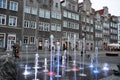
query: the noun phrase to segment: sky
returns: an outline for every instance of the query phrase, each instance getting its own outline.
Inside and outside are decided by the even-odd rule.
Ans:
[[[92,4],[92,8],[95,8],[93,9],[98,10],[103,9],[103,6],[107,6],[108,8],[109,13],[111,13],[111,15],[120,16],[120,7],[119,9],[120,4],[120,0],[90,0]],[[83,2],[83,0],[79,0],[79,2]]]

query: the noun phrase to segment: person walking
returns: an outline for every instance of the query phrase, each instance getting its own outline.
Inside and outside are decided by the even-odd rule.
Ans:
[[[19,58],[19,47],[15,42],[12,47],[13,49],[13,54],[15,58]]]

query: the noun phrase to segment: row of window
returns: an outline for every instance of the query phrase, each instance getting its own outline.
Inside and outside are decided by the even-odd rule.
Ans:
[[[93,32],[93,27],[86,25],[88,26],[82,25],[82,31]]]
[[[50,19],[50,11],[45,9],[40,8],[39,11],[39,17],[47,18]],[[37,15],[37,10],[39,10],[35,7],[26,6],[24,10],[25,13],[34,14],[32,15]],[[61,14],[62,13],[53,11],[52,10],[51,15],[52,18],[61,19]]]
[[[50,31],[50,23],[44,22],[39,22],[39,28],[37,28],[41,31]]]
[[[24,36],[23,39],[24,44],[35,44],[35,37],[33,36]]]
[[[111,22],[110,25],[111,27],[116,28],[118,27],[116,23]]]
[[[104,39],[103,37],[103,41],[107,43],[107,41],[108,43],[110,39],[108,38],[110,37],[105,37]]]
[[[103,34],[108,35],[109,35],[109,30],[103,30]]]
[[[116,34],[117,34],[117,30],[115,29],[110,29],[110,32]]]
[[[103,23],[104,28],[109,28],[109,23]]]
[[[70,32],[64,31],[63,31],[62,35],[64,38],[68,38],[66,37],[70,36],[68,37],[73,39],[74,37],[74,35],[76,35],[76,39],[79,39],[79,33]]]
[[[63,16],[71,19],[79,21],[79,15],[71,12],[67,11],[64,10],[63,12]]]
[[[76,9],[75,10],[75,5],[74,4],[70,4],[69,2],[68,7],[68,9],[75,11]]]
[[[93,27],[87,26],[86,27],[86,31],[91,32],[93,32]]]
[[[86,34],[86,40],[93,40],[93,35],[91,34]]]
[[[54,31],[61,31],[61,24],[52,23],[51,26],[51,30]]]
[[[87,17],[86,19],[86,17],[82,17],[82,20],[83,22],[93,24],[93,19]]]
[[[12,1],[10,1],[9,6],[9,10],[16,11],[18,11],[18,2]],[[0,0],[0,8],[8,9],[7,8],[8,4],[7,6],[7,0]]]
[[[98,30],[102,30],[103,29],[102,26],[98,25],[95,25],[95,29]]]
[[[117,40],[118,37],[113,35],[110,35],[110,38],[116,40]]]
[[[65,21],[64,19],[63,23],[63,27],[74,29],[79,30],[79,24],[77,23],[72,22],[68,21]]]
[[[42,31],[50,31],[50,23],[44,22],[39,22],[39,30]],[[61,31],[61,24],[51,23],[51,31]]]
[[[29,28],[36,29],[36,22],[34,21],[25,20],[24,23],[24,28]]]
[[[9,17],[8,21],[9,19],[8,24],[10,26],[17,26],[17,17],[15,16],[9,16]],[[6,25],[7,16],[3,14],[0,14],[0,25]]]
[[[118,38],[119,42],[120,40],[120,35]]]
[[[102,33],[97,33],[96,31],[95,36],[96,37],[102,38]]]

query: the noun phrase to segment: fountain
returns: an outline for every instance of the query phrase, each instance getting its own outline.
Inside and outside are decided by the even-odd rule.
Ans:
[[[72,71],[77,71],[78,69],[76,67],[76,35],[74,33],[74,55],[73,66]]]
[[[62,76],[64,76],[66,67],[65,64],[66,64],[65,61],[65,56],[62,56],[62,67],[61,65],[62,69]]]
[[[68,44],[67,46],[68,46],[67,50],[67,54],[65,49],[64,54],[67,60],[67,65],[65,66],[67,66],[65,71],[69,72],[70,71],[71,71],[69,64],[69,54],[70,56],[69,51],[69,44],[70,40],[69,39],[69,34],[68,37],[68,42],[67,40]]]
[[[95,47],[95,69],[92,71],[95,73],[99,73],[98,68],[98,47]]]
[[[82,61],[83,63],[81,53],[80,55],[80,59],[79,63],[80,65],[79,69],[81,70],[84,69],[83,66]]]
[[[48,72],[47,65],[47,58],[45,58],[44,64],[45,70],[44,68],[43,72]]]
[[[83,53],[82,57],[83,61],[82,59],[82,64],[83,70],[82,68],[82,73],[78,74],[81,76],[87,76],[84,72],[84,63],[85,51],[85,38],[83,38],[83,51],[82,49]],[[80,66],[81,68],[81,63]]]
[[[60,69],[60,46],[58,41],[57,43],[57,75],[56,73],[55,77],[61,77],[60,73],[59,75]]]
[[[74,61],[76,61],[76,35],[74,33]]]
[[[37,52],[35,55],[35,68],[34,66],[35,70],[35,78],[32,80],[40,80],[38,79],[37,79],[38,67],[39,69],[38,64],[38,60],[39,56]]]
[[[62,63],[61,67],[65,67],[66,62],[65,57],[63,54],[62,59]]]
[[[91,54],[90,59],[90,63],[89,67],[92,68],[94,67],[93,63],[94,65],[94,56],[95,55]]]
[[[77,80],[77,75],[76,71],[74,71],[73,80]]]
[[[28,72],[28,45],[26,45],[26,62],[25,69],[23,75],[24,75],[26,80],[27,76],[28,74],[29,76],[30,72]]]
[[[53,40],[54,36],[52,35],[50,35],[50,71],[46,74],[50,75],[50,80],[52,80],[52,75],[55,75],[55,72],[53,72],[53,59],[54,61],[53,56]]]
[[[106,62],[105,64],[104,62],[102,70],[104,71],[108,71],[109,70],[109,66]]]

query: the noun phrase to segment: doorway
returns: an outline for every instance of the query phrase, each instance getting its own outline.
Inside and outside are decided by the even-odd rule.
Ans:
[[[13,51],[12,50],[12,46],[15,42],[16,44],[16,35],[14,34],[8,34],[7,43],[7,50]]]

